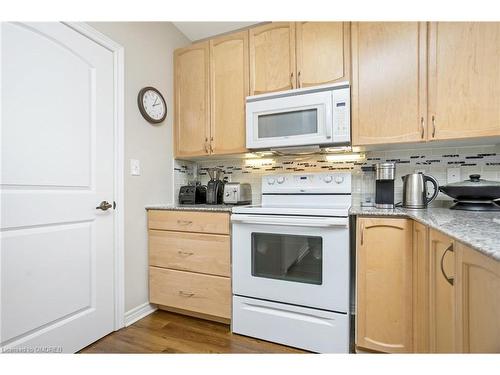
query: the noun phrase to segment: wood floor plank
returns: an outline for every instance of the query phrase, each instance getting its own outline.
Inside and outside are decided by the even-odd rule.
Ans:
[[[231,333],[228,325],[159,310],[152,314],[123,329],[110,334],[80,351],[80,353],[308,353],[301,350],[252,338]]]

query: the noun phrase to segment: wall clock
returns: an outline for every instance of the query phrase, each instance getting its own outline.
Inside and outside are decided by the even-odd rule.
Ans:
[[[141,113],[144,118],[149,122],[153,124],[157,124],[162,122],[166,119],[167,109],[166,103],[162,95],[156,88],[152,87],[145,87],[141,89],[138,95],[138,106]]]

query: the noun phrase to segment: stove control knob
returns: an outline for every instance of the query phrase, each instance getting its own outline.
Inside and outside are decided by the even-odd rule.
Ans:
[[[324,177],[324,182],[327,183],[331,183],[333,179],[332,176],[328,175]]]
[[[335,183],[340,184],[344,181],[344,177],[340,176],[336,176],[335,179]]]
[[[273,185],[275,183],[275,179],[274,178],[270,178],[267,180],[268,184],[269,185]]]
[[[285,180],[286,179],[282,176],[279,176],[277,179],[278,184],[283,184]]]

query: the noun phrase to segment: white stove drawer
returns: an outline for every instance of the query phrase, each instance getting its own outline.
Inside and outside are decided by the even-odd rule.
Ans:
[[[344,314],[266,301],[238,296],[233,296],[233,307],[232,332],[319,353],[349,353],[349,314]]]

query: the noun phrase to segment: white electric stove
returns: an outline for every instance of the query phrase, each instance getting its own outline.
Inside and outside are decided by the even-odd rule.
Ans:
[[[349,173],[330,172],[322,173],[288,174],[264,176],[262,180],[262,205],[235,207],[232,214],[233,310],[232,328],[234,332],[316,352],[349,353],[349,226],[348,213],[351,203],[351,177]]]

